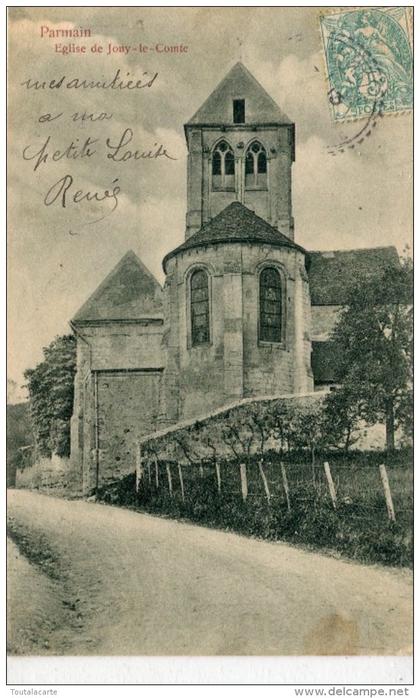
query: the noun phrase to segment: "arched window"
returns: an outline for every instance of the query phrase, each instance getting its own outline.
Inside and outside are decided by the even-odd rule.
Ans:
[[[234,191],[235,187],[234,174],[235,176],[235,161],[233,151],[232,149],[226,141],[221,141],[216,146],[213,152],[212,161],[212,186],[213,190],[230,190]]]
[[[254,141],[247,149],[245,160],[245,187],[248,189],[265,189],[267,186],[267,158],[265,149],[259,141]]]
[[[274,267],[265,267],[260,274],[260,280],[259,337],[260,341],[273,342],[282,342],[283,317],[282,280],[279,271]]]
[[[190,301],[191,323],[191,342],[192,346],[208,343],[210,339],[209,312],[209,290],[208,275],[202,268],[193,272],[190,279]]]

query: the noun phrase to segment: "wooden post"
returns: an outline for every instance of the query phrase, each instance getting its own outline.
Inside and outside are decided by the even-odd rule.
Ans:
[[[381,464],[379,467],[380,474],[384,491],[387,509],[389,519],[394,522],[396,521],[395,511],[394,509],[391,491],[390,487],[387,473],[385,465]]]
[[[172,482],[171,472],[169,463],[166,463],[166,469],[168,480],[168,485],[170,497],[174,496],[173,495]]]
[[[140,488],[141,480],[143,475],[142,458],[141,446],[140,442],[137,442],[136,453],[136,492],[138,492]]]
[[[221,478],[220,465],[216,460],[215,464],[217,481],[218,493],[220,496],[221,492]]]
[[[158,460],[156,455],[154,455],[155,473],[155,478],[156,488],[159,488],[159,467]]]
[[[286,470],[285,466],[283,462],[281,462],[281,468],[283,485],[285,493],[287,505],[288,512],[292,511],[291,510],[290,498],[289,493],[289,489]]]
[[[148,475],[148,479],[149,487],[151,484],[151,467],[149,458],[147,462]]]
[[[265,491],[268,503],[269,505],[270,503],[270,496],[271,498],[268,482],[265,474],[263,468],[263,461],[262,458],[259,462],[259,469],[261,477],[263,481]]]
[[[246,466],[243,462],[240,466],[241,486],[241,488],[243,501],[245,502],[247,498],[248,494],[248,488],[247,479]]]
[[[203,466],[200,461],[199,469],[200,477],[203,478],[204,476],[204,470]]]
[[[328,462],[324,462],[324,469],[328,485],[333,507],[335,510],[337,507],[337,500],[335,487],[333,479],[331,474],[330,467]]]
[[[181,490],[181,494],[183,502],[185,502],[184,487],[183,479],[182,468],[181,464],[178,463],[178,469],[180,484]]]

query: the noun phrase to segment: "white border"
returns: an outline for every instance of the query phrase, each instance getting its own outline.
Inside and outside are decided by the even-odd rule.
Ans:
[[[115,697],[123,690],[125,694],[132,692],[151,695],[157,692],[151,688],[125,687],[116,692],[113,686],[117,684],[160,684],[156,689],[170,690],[183,696],[190,687],[178,688],[175,684],[217,684],[228,685],[229,694],[237,692],[242,698],[255,697],[255,688],[243,686],[236,688],[228,684],[275,684],[264,687],[276,696],[295,696],[294,688],[283,684],[327,686],[325,696],[333,695],[328,686],[335,683],[337,687],[361,684],[373,686],[388,684],[410,685],[412,681],[412,657],[340,657],[216,658],[109,658],[103,657],[65,658],[43,657],[39,658],[9,658],[7,695],[12,696],[12,684],[19,689],[25,683],[27,689],[56,686],[58,695],[63,696],[106,695]],[[162,3],[150,1],[143,4],[148,7],[217,6],[216,2],[179,2],[173,1]],[[321,4],[310,0],[293,6],[336,7],[354,6],[355,2],[326,2]],[[31,7],[56,7],[69,5],[69,2],[41,2],[28,2]],[[5,231],[5,167],[0,170],[4,188],[0,205]],[[4,280],[6,277],[4,244],[0,260],[0,267]],[[254,6],[258,3],[245,0],[240,3],[230,1],[229,6]],[[214,696],[214,688],[201,685],[199,693]],[[0,684],[6,685],[4,662],[0,662]],[[100,2],[90,2],[88,6],[117,6],[116,2]],[[394,2],[369,2],[370,6],[395,6]],[[5,431],[3,418],[0,433],[1,445],[5,444]],[[266,1],[263,6],[281,7],[288,4]],[[2,43],[1,62],[4,77],[5,42]],[[1,23],[5,23],[5,2],[1,0],[2,14]],[[402,695],[414,695],[414,688],[406,688]],[[123,5],[138,7],[139,3],[128,0]],[[1,651],[5,646],[3,632],[0,641]],[[4,497],[2,503],[3,523],[5,519]],[[172,684],[172,688],[164,689],[161,684]],[[74,7],[87,7],[76,3]],[[417,308],[419,299],[416,288]],[[57,686],[67,682],[69,686]],[[3,313],[6,305],[1,303]],[[6,381],[3,381],[4,396]],[[195,696],[198,689],[192,688]],[[2,403],[4,412],[5,398]]]

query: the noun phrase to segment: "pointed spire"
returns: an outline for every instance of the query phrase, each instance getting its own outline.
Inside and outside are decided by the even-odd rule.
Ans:
[[[186,125],[204,125],[233,124],[233,115],[232,102],[234,98],[245,99],[246,106],[245,124],[292,124],[291,120],[282,112],[280,108],[256,79],[240,61],[236,63]]]

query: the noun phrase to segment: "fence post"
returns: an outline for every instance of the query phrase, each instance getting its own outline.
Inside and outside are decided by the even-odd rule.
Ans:
[[[170,467],[169,463],[166,463],[166,469],[168,480],[168,485],[170,497],[172,497],[173,496],[172,479]]]
[[[385,465],[381,464],[379,467],[380,474],[384,491],[386,502],[388,517],[391,521],[395,522],[396,520],[395,512],[393,504],[392,496],[390,487],[387,473]]]
[[[136,447],[136,492],[138,492],[140,488],[140,485],[143,473],[142,460],[141,444],[138,440]]]
[[[204,477],[204,470],[203,466],[200,461],[199,467],[199,471],[201,479],[202,478]]]
[[[337,507],[337,500],[335,487],[333,479],[331,474],[330,467],[328,462],[324,462],[324,469],[327,481],[332,502],[333,508],[336,509]]]
[[[271,498],[268,482],[265,474],[263,468],[263,462],[262,458],[259,462],[259,469],[263,482],[268,504],[270,504],[270,496]]]
[[[240,465],[241,487],[243,501],[245,502],[247,498],[248,494],[248,485],[247,481],[246,464],[242,463]]]
[[[178,469],[180,484],[181,490],[181,494],[183,502],[185,502],[184,487],[183,479],[182,468],[181,464],[178,463]]]
[[[159,469],[158,460],[156,455],[154,455],[155,473],[155,477],[156,487],[158,490],[159,486]]]
[[[221,492],[221,480],[220,465],[216,460],[215,464],[217,481],[218,493],[220,496]]]
[[[289,489],[286,470],[285,466],[283,462],[281,462],[281,468],[283,485],[286,497],[287,507],[289,513],[291,511],[291,507],[289,493]]]

